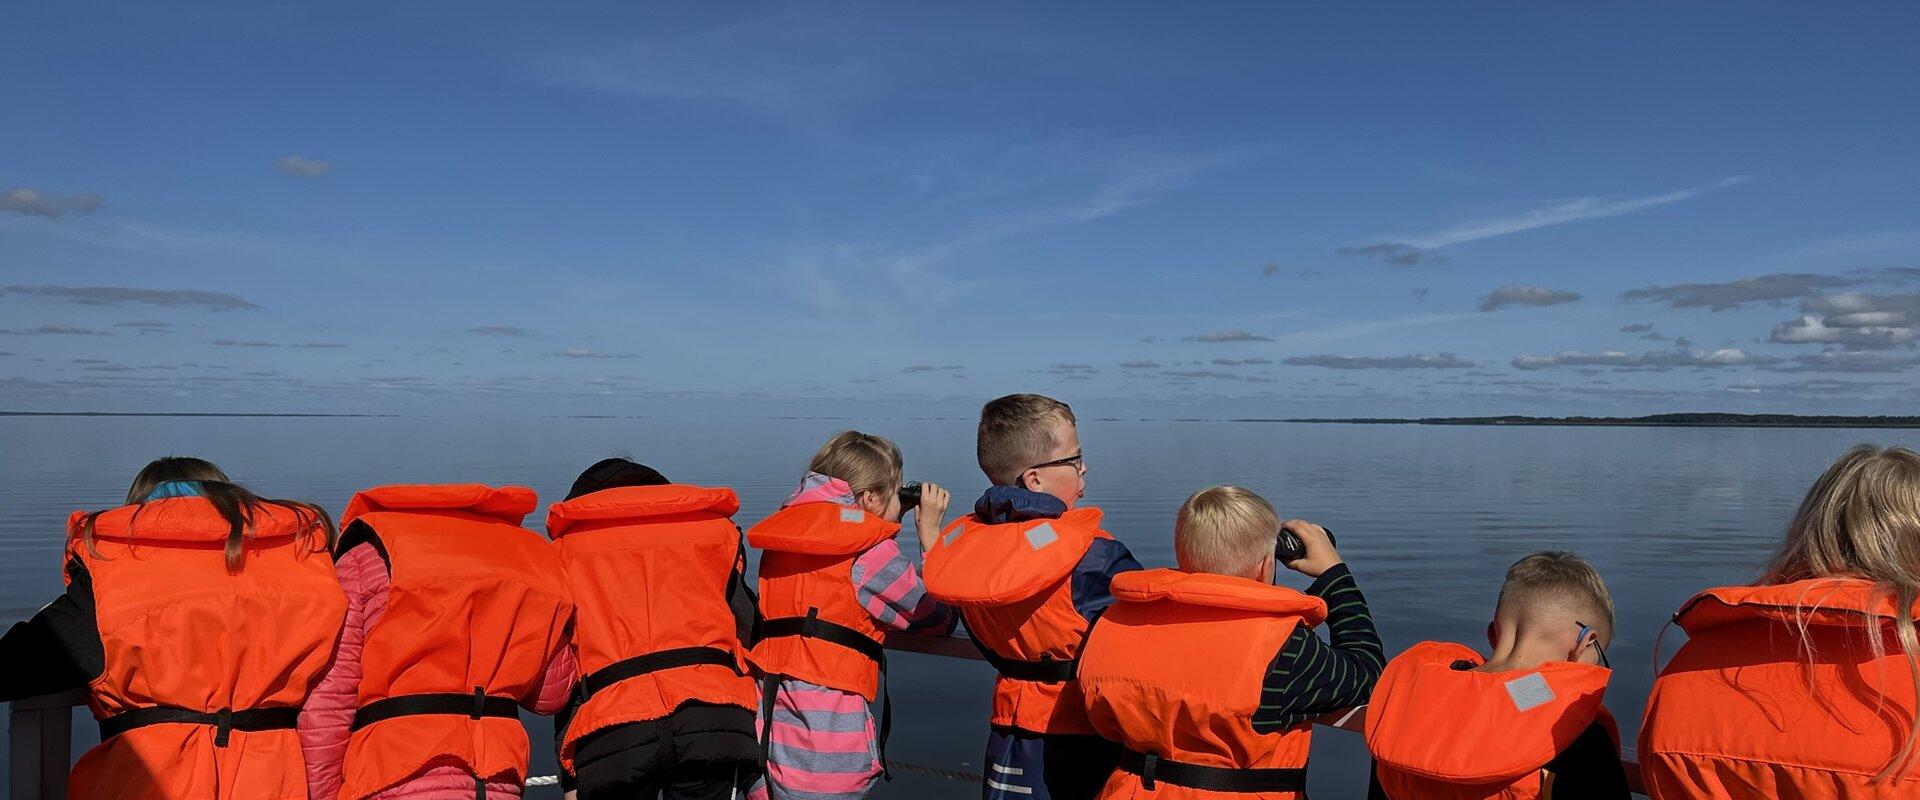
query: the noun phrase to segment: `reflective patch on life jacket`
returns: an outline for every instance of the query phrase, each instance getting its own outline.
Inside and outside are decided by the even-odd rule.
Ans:
[[[840,520],[844,523],[851,523],[856,524],[864,522],[865,515],[863,510],[856,508],[843,508],[840,512]]]
[[[1032,549],[1037,551],[1046,547],[1059,540],[1059,536],[1050,523],[1043,523],[1026,531],[1025,536]]]
[[[1541,673],[1533,673],[1507,682],[1505,686],[1510,698],[1518,710],[1524,712],[1555,701],[1555,694]]]

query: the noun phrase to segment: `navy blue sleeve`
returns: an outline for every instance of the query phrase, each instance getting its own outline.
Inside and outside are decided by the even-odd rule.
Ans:
[[[69,583],[66,592],[26,621],[17,623],[0,638],[0,702],[8,702],[34,696],[57,693],[84,687],[105,671],[104,645],[98,629],[90,575],[78,559],[70,559],[67,565]]]
[[[1135,559],[1124,544],[1115,539],[1095,539],[1071,574],[1070,592],[1076,611],[1091,623],[1096,620],[1113,602],[1110,586],[1113,577],[1119,573],[1144,569],[1143,565]]]

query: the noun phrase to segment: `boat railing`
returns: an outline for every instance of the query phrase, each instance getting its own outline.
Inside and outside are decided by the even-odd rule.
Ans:
[[[66,796],[67,778],[73,762],[71,750],[73,707],[85,705],[89,697],[83,689],[64,693],[28,698],[12,703],[9,718],[9,797],[18,800],[62,800]],[[974,646],[964,638],[895,636],[886,643],[889,650],[978,661],[983,659]],[[1321,726],[1358,733],[1364,730],[1365,706],[1322,717],[1316,722]],[[979,780],[979,776],[962,771],[893,761],[890,765],[894,771],[961,780]],[[1634,793],[1644,794],[1637,764],[1629,757],[1622,762]],[[551,776],[539,776],[529,784],[551,784]]]

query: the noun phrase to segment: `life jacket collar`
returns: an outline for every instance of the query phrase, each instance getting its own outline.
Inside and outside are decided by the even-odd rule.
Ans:
[[[582,527],[584,523],[615,521],[643,523],[650,519],[681,515],[702,515],[720,518],[730,517],[740,509],[739,499],[731,489],[674,484],[608,488],[549,505],[546,525],[549,536],[556,540]]]
[[[108,539],[185,542],[194,543],[224,541],[231,531],[231,525],[205,497],[181,496],[122,507],[103,512],[94,518],[95,537]],[[252,510],[247,533],[256,538],[291,536],[311,530],[318,524],[317,518],[277,504],[263,503]],[[82,535],[87,512],[74,511],[69,520],[69,536],[76,537]]]
[[[415,485],[390,485],[365,490],[352,497],[340,521],[343,528],[357,518],[368,513],[384,511],[430,512],[457,512],[491,518],[502,523],[519,526],[526,515],[532,512],[537,504],[537,497],[533,489],[517,486],[493,487],[482,484],[419,484]]]
[[[1891,622],[1897,616],[1892,595],[1877,589],[1873,581],[1855,578],[1818,578],[1777,585],[1717,588],[1703,592],[1688,601],[1675,616],[1675,622],[1691,634],[1720,625],[1755,619],[1763,619],[1808,625],[1856,628],[1863,627],[1869,618],[1878,618],[1882,623]],[[1920,603],[1916,603],[1909,618],[1920,618]]]
[[[1040,517],[1004,523],[992,523],[970,515],[951,523],[927,554],[924,578],[929,592],[945,602],[962,605],[995,605],[1026,600],[1067,577],[1080,562],[1095,539],[1111,538],[1099,526],[1103,513],[1093,506],[1070,509],[1054,518]]]
[[[779,510],[747,531],[748,543],[757,548],[809,555],[854,555],[893,537],[901,527],[897,522],[889,522],[856,507],[826,502],[812,502],[793,505]]]
[[[974,509],[974,516],[987,524],[1000,524],[1047,518],[1058,518],[1068,511],[1066,504],[1054,496],[1015,486],[992,486],[977,500]]]
[[[1370,750],[1382,767],[1451,783],[1477,784],[1516,781],[1544,767],[1604,714],[1603,699],[1611,671],[1600,666],[1560,661],[1546,663],[1535,669],[1492,673],[1455,668],[1461,661],[1476,667],[1486,662],[1475,650],[1455,643],[1422,642],[1388,663],[1369,706],[1365,735]]]
[[[1303,625],[1317,625],[1325,620],[1327,611],[1325,601],[1287,587],[1274,585],[1239,577],[1205,573],[1189,573],[1174,569],[1149,569],[1122,573],[1113,577],[1111,591],[1116,600],[1127,602],[1169,601],[1194,606],[1301,616]]]

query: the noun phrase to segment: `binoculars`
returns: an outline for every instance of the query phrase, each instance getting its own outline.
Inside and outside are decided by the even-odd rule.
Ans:
[[[899,490],[898,495],[902,509],[915,509],[920,504],[922,485],[918,480],[904,484]]]
[[[1279,531],[1275,549],[1276,561],[1283,565],[1287,562],[1297,560],[1305,557],[1307,553],[1305,544],[1299,537],[1290,531],[1283,528]],[[1338,546],[1332,530],[1325,528],[1330,545]]]

